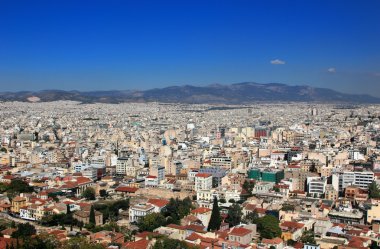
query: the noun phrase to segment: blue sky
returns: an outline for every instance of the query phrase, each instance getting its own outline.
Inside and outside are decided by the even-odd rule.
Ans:
[[[62,0],[36,1],[0,0],[0,91],[37,90],[45,89],[86,90],[141,89],[189,84],[196,85],[223,84],[249,81],[263,83],[276,82],[294,85],[307,85],[331,88],[350,93],[368,93],[380,97],[380,0],[358,0],[301,0],[287,1],[283,0],[247,1],[237,0],[195,1],[122,1],[110,0],[98,1]]]

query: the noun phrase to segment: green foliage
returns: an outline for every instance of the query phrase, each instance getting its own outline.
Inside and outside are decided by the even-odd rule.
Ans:
[[[172,198],[170,199],[168,204],[165,210],[162,211],[162,213],[167,219],[168,223],[170,223],[179,224],[180,220],[181,219],[190,213],[191,209],[193,208],[191,199],[187,197],[186,199],[181,200],[177,198],[176,199]]]
[[[372,198],[380,198],[380,191],[379,187],[374,180],[371,184],[370,183],[368,187],[369,189],[369,197]]]
[[[248,196],[252,196],[252,192],[255,185],[254,181],[249,180],[245,180],[242,187],[248,194]]]
[[[164,216],[162,214],[158,213],[151,213],[142,218],[138,221],[137,225],[141,231],[152,231],[158,227],[166,225],[166,220]]]
[[[95,226],[91,224],[91,225],[85,227],[88,229],[88,230],[94,233],[102,231],[109,231],[120,232],[121,230],[121,229],[117,224],[116,222],[111,222],[101,226]]]
[[[94,224],[95,226],[96,222],[95,215],[95,211],[94,206],[91,206],[89,218],[89,223]]]
[[[235,203],[229,208],[228,212],[228,216],[226,221],[228,222],[230,226],[235,226],[239,224],[240,224],[242,216],[243,215],[241,206],[239,204]]]
[[[379,249],[380,248],[376,241],[372,241],[371,246],[370,244],[370,249]]]
[[[213,204],[213,206],[210,221],[207,230],[210,231],[214,231],[219,230],[222,220],[220,214],[219,206],[218,205],[218,201],[216,197],[214,197]]]
[[[13,237],[11,238],[22,238],[24,239],[31,236],[36,234],[36,230],[34,226],[28,223],[22,224],[24,223],[21,223],[17,224],[17,231],[13,232],[11,236]]]
[[[12,199],[13,198],[19,194],[22,193],[29,193],[33,192],[33,187],[29,186],[29,184],[19,179],[13,179],[9,185],[2,183],[0,183],[0,193],[2,193],[7,192],[7,196]]]
[[[314,244],[316,243],[315,238],[314,232],[310,230],[306,230],[308,231],[304,231],[300,239],[302,243],[306,244],[304,243]]]
[[[82,237],[74,237],[67,241],[62,244],[59,248],[60,249],[80,249],[105,249],[105,247],[103,245],[95,243],[90,243],[86,238]]]
[[[87,200],[94,200],[96,199],[95,192],[94,188],[88,187],[88,189],[87,187],[83,193],[82,192],[82,197],[86,199]]]
[[[3,146],[0,150],[0,152],[2,152],[7,153],[7,149],[4,147]]]
[[[108,195],[107,191],[103,189],[99,191],[99,195],[104,198],[105,197],[109,196]]]
[[[120,200],[112,202],[100,203],[95,204],[94,206],[95,210],[96,210],[102,213],[103,215],[104,220],[108,220],[106,219],[112,220],[118,216],[119,214],[119,209],[126,210],[129,208],[129,199],[123,199],[125,200]]]
[[[294,211],[295,209],[294,205],[292,205],[288,203],[284,203],[282,206],[281,210],[284,211]]]
[[[188,245],[186,242],[178,240],[167,238],[166,237],[158,240],[157,241],[153,247],[153,249],[192,249],[199,248],[197,247]]]
[[[289,246],[293,246],[298,242],[291,239],[290,239],[288,240],[287,241],[287,245]]]
[[[272,215],[267,215],[263,217],[257,219],[257,225],[258,233],[259,231],[261,237],[264,238],[271,239],[276,237],[280,237],[282,232],[281,233],[281,229],[279,226],[279,220],[275,217]]]
[[[252,211],[254,212],[250,212],[244,217],[244,221],[245,223],[254,224],[256,223],[258,218],[259,218],[258,214],[256,210]]]

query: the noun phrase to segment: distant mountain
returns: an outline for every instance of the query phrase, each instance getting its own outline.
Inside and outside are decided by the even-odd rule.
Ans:
[[[39,101],[44,102],[63,100],[79,101],[83,103],[111,103],[134,102],[150,102],[154,101],[158,102],[175,103],[197,103],[201,104],[205,103],[220,104],[247,104],[257,102],[318,102],[341,103],[380,103],[380,99],[369,95],[350,94],[346,94],[325,88],[318,88],[307,86],[293,86],[277,83],[260,84],[258,83],[247,82],[228,85],[215,84],[206,86],[192,86],[190,85],[159,88],[142,91],[92,91],[88,92],[53,90],[47,90],[35,92],[26,91],[18,92],[4,92],[0,93],[0,101],[14,101],[35,102]]]

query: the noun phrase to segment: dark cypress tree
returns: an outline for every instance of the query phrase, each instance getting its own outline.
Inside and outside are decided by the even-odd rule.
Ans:
[[[95,215],[95,211],[93,206],[91,206],[89,219],[89,223],[96,225]]]
[[[214,231],[219,230],[219,229],[221,225],[221,220],[220,211],[218,205],[218,201],[216,197],[214,197],[213,204],[213,206],[210,221],[208,227],[208,231]]]
[[[67,213],[65,214],[70,214],[71,212],[69,204],[67,204]]]

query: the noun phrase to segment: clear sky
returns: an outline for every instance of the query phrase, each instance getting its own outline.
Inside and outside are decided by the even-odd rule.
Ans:
[[[376,0],[277,0],[220,0],[182,1],[106,0],[102,1],[60,0],[34,1],[0,0],[0,91],[36,90],[47,89],[82,90],[142,89],[174,85],[206,85],[216,83],[256,82],[261,83],[275,82],[296,85],[307,85],[331,88],[350,93],[368,93],[380,97],[380,1]]]

